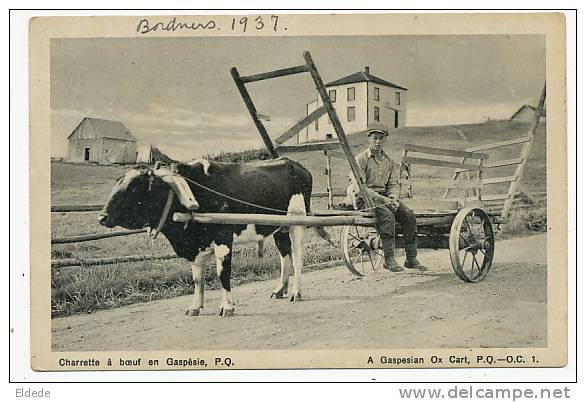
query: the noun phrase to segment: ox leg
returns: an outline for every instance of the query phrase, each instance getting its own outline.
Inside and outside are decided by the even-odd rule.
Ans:
[[[301,300],[301,274],[303,262],[303,240],[305,227],[301,226],[292,226],[289,231],[289,235],[291,240],[291,253],[294,276],[292,293],[290,296],[290,301],[295,302]],[[291,197],[288,209],[288,215],[306,215],[305,205],[303,196],[300,194],[296,194]]]
[[[216,265],[217,273],[222,285],[222,302],[221,300],[219,315],[223,317],[233,316],[234,308],[231,293],[231,287],[230,283],[231,275],[231,251],[230,247],[224,244],[222,244],[215,247],[214,251],[215,253]]]
[[[274,234],[275,243],[280,253],[281,273],[279,282],[271,295],[271,299],[281,299],[286,295],[288,290],[289,278],[291,274],[292,263],[291,254],[291,241],[288,233],[284,233],[280,231]]]
[[[206,249],[198,254],[195,259],[191,264],[192,270],[192,275],[195,287],[194,290],[194,296],[191,304],[185,314],[189,316],[198,316],[203,308],[204,294],[204,286],[203,275],[205,271],[205,267],[209,265],[211,261],[213,250],[211,249]]]

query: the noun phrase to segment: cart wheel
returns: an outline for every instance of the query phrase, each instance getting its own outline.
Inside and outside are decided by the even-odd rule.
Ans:
[[[380,238],[375,229],[371,227],[355,226],[344,226],[341,233],[341,242],[343,249],[343,256],[345,264],[349,271],[357,276],[362,277],[381,268],[384,261],[384,254],[380,244]]]
[[[462,280],[468,282],[478,282],[484,279],[490,268],[493,260],[495,244],[492,224],[488,215],[481,208],[464,208],[458,212],[451,226],[449,245],[451,262],[456,275]]]

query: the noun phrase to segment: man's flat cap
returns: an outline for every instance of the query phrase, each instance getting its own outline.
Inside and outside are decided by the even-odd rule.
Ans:
[[[389,135],[388,127],[384,125],[380,124],[369,124],[367,128],[367,135],[370,136],[371,134],[378,133],[387,136]]]

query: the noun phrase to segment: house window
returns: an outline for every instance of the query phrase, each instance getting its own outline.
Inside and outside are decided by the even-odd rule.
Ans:
[[[380,99],[379,89],[378,87],[374,87],[374,99],[375,101],[379,101]]]
[[[379,122],[380,120],[380,112],[379,107],[374,107],[374,120],[375,122]]]
[[[349,87],[347,90],[347,100],[350,101],[354,101],[355,99],[355,88],[353,87]]]
[[[315,131],[318,131],[319,129],[319,120],[316,120],[315,123]]]
[[[328,94],[330,99],[332,103],[336,102],[336,90],[329,90],[329,92]]]
[[[395,92],[395,101],[396,105],[400,105],[401,104],[400,93],[401,92]]]
[[[355,119],[355,107],[348,107],[347,110],[347,120],[350,121],[354,121]]]
[[[326,139],[332,139],[333,137],[334,136],[330,133],[329,133],[327,134],[326,135]]]

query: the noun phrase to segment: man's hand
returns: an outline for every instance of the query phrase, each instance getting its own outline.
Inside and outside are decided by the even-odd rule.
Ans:
[[[390,201],[390,206],[393,211],[394,212],[395,212],[399,209],[400,205],[398,200],[395,198],[391,198]]]

